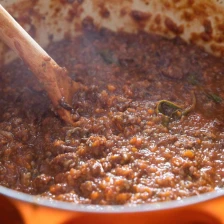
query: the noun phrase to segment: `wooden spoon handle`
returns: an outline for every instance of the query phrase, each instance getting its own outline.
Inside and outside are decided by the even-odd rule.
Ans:
[[[71,80],[67,73],[66,69],[59,66],[57,64],[37,43],[13,18],[0,4],[0,38],[13,50],[20,56],[29,67],[43,85],[53,103],[55,109],[61,117],[61,118],[70,123],[73,123],[70,112],[61,106],[61,100],[68,104],[72,103],[71,102],[72,94],[79,88],[79,84]]]
[[[0,5],[0,31],[1,39],[23,59],[25,59],[26,63],[30,63],[28,64],[36,69],[37,69],[40,64],[43,62],[38,59],[42,58],[47,59],[49,58],[48,54],[44,51],[30,35],[22,28],[8,12],[4,9],[2,5]]]

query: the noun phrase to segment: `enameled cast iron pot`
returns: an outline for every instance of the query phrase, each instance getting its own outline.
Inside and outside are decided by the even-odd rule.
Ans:
[[[7,8],[10,12],[20,23],[43,47],[47,45],[52,37],[54,41],[63,39],[64,34],[74,36],[80,34],[81,21],[88,16],[93,18],[95,25],[101,27],[105,27],[115,31],[121,30],[129,32],[137,32],[140,30],[157,33],[169,37],[179,36],[188,42],[194,43],[203,47],[208,51],[220,57],[224,56],[224,1],[220,0],[111,0],[0,0],[0,4]],[[24,223],[30,224],[41,223],[53,224],[68,223],[94,223],[98,224],[105,223],[111,224],[118,223],[126,224],[139,223],[151,223],[155,224],[166,223],[175,224],[179,223],[188,224],[224,224],[224,189],[217,191],[176,201],[165,202],[145,205],[115,206],[77,205],[71,203],[52,201],[21,193],[8,189],[4,187],[0,187],[1,198],[0,203],[8,203],[19,211],[11,210],[19,214]],[[0,66],[8,63],[17,57],[0,42]],[[208,20],[211,25],[209,31],[207,28]],[[8,220],[0,218],[0,223]]]

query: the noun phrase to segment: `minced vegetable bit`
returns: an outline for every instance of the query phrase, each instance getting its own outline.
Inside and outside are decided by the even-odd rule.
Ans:
[[[112,205],[117,204],[136,204],[175,200],[216,190],[224,187],[224,59],[212,56],[195,46],[189,45],[178,38],[170,40],[156,35],[143,33],[134,34],[114,33],[105,29],[98,30],[87,25],[82,36],[50,44],[46,51],[61,65],[67,68],[71,77],[88,88],[76,92],[73,97],[73,103],[67,107],[71,111],[75,126],[66,125],[55,113],[45,92],[35,77],[19,59],[0,70],[0,184],[12,189],[57,200],[86,204]]]

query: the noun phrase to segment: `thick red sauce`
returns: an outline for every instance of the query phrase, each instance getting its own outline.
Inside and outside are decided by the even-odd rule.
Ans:
[[[58,200],[80,203],[97,204],[110,204],[147,203],[179,199],[215,190],[224,187],[224,60],[210,55],[195,46],[189,45],[178,39],[168,40],[158,36],[144,33],[135,34],[115,33],[105,30],[97,31],[86,25],[87,29],[81,37],[52,44],[47,48],[48,53],[62,66],[66,67],[73,79],[87,85],[88,89],[77,92],[73,98],[72,112],[76,121],[76,127],[68,126],[55,115],[48,98],[36,79],[20,60],[15,61],[0,71],[0,185],[30,194],[40,195]]]

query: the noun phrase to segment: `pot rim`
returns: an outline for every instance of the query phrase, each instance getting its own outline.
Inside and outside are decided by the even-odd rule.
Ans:
[[[0,194],[1,194],[10,198],[35,205],[58,209],[70,211],[89,213],[130,213],[145,212],[149,212],[165,210],[177,208],[191,205],[196,204],[224,196],[224,188],[215,190],[216,191],[193,196],[179,200],[168,201],[155,203],[126,205],[97,205],[81,204],[77,204],[70,202],[66,202],[49,199],[38,196],[31,195],[20,192],[0,186]]]

